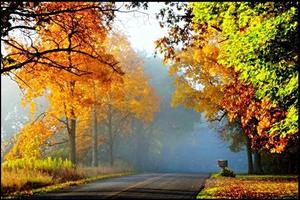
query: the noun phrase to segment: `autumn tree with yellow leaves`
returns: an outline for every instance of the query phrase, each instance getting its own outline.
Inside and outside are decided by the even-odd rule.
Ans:
[[[39,96],[46,95],[50,104],[46,114],[52,116],[52,120],[57,120],[64,124],[69,134],[70,154],[70,160],[76,164],[76,124],[83,112],[87,111],[86,106],[90,106],[90,92],[86,92],[92,87],[94,79],[106,83],[111,82],[111,74],[123,74],[117,65],[118,63],[113,56],[107,53],[103,45],[106,38],[108,30],[102,23],[101,19],[98,14],[92,10],[85,10],[81,12],[71,13],[64,13],[52,18],[52,23],[38,31],[39,39],[33,42],[37,43],[39,50],[47,51],[47,48],[59,47],[67,49],[71,49],[74,51],[56,51],[46,57],[41,55],[38,61],[32,63],[18,71],[16,75],[19,86],[24,90],[24,101],[31,102],[32,107],[34,107],[34,98]],[[20,61],[28,59],[16,48],[11,48],[10,51],[13,52],[13,59]],[[63,70],[57,66],[68,66],[68,70]],[[61,3],[49,4],[49,5],[58,7]],[[89,53],[81,53],[82,48]],[[78,3],[69,3],[69,7]]]
[[[55,134],[52,127],[57,127],[54,129],[66,129],[69,137],[70,160],[75,164],[77,160],[76,155],[84,153],[89,149],[89,145],[83,144],[93,144],[92,150],[93,154],[92,165],[97,167],[97,149],[99,141],[104,142],[105,138],[98,137],[99,133],[97,129],[99,123],[107,124],[108,136],[111,153],[111,164],[113,164],[113,142],[116,135],[130,132],[130,118],[142,119],[145,123],[152,120],[155,112],[159,110],[158,99],[155,95],[155,91],[149,86],[147,78],[143,75],[142,62],[138,57],[131,47],[125,36],[115,33],[110,37],[103,36],[102,42],[93,48],[97,54],[102,53],[102,57],[106,58],[107,62],[114,62],[119,63],[112,68],[105,63],[99,61],[88,56],[70,53],[57,55],[52,59],[59,63],[68,64],[74,66],[81,71],[86,73],[80,75],[55,68],[46,69],[48,63],[41,63],[34,65],[35,69],[39,69],[38,73],[27,73],[26,69],[18,71],[19,83],[20,87],[24,90],[24,102],[30,102],[34,114],[34,98],[42,95],[46,96],[49,102],[49,106],[45,113],[49,122],[56,123],[56,125],[42,126],[47,132],[47,137],[33,147],[41,145],[48,139]],[[23,138],[30,133],[33,134],[43,135],[44,131],[35,132],[36,122],[23,128],[27,131],[21,131],[18,141],[30,142],[30,141]],[[56,40],[54,32],[62,32],[59,36],[64,35],[61,29],[54,25],[51,35],[44,34],[42,38],[47,42]],[[72,40],[66,38],[67,45],[72,45]],[[26,144],[28,151],[32,150],[33,146]],[[81,38],[74,38],[75,45]],[[20,148],[19,143],[17,142],[14,149]],[[14,152],[9,154],[17,156]],[[84,44],[81,48],[85,48]]]
[[[109,38],[106,43],[107,50],[119,61],[123,72],[122,81],[110,84],[108,88],[101,85],[96,85],[96,89],[97,93],[102,95],[97,95],[97,101],[99,106],[96,107],[96,113],[101,116],[99,121],[104,128],[105,140],[109,147],[110,166],[113,166],[114,160],[113,149],[115,138],[120,135],[130,134],[132,132],[131,121],[134,119],[139,119],[145,123],[149,123],[153,120],[155,112],[158,112],[159,108],[159,100],[155,93],[154,89],[148,84],[148,79],[145,75],[142,67],[143,63],[131,46],[127,39],[124,35],[114,32]]]

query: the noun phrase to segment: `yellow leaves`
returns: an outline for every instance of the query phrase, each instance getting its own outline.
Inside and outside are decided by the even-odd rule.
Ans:
[[[193,57],[196,61],[200,63],[204,61],[205,57],[205,52],[203,50],[199,49],[195,49],[194,52],[194,56]]]
[[[119,116],[122,113],[131,113],[140,119],[148,121],[152,119],[154,114],[158,109],[158,100],[155,96],[154,90],[152,91],[147,78],[144,74],[143,67],[142,69],[143,62],[138,56],[136,52],[132,48],[125,35],[115,32],[113,32],[111,36],[107,39],[105,44],[108,52],[112,53],[119,62],[122,69],[126,73],[123,76],[122,81],[117,81],[112,83],[110,87],[103,91],[107,96],[103,95],[101,98],[104,106],[110,104],[115,109],[119,112]]]
[[[169,69],[169,74],[172,76],[179,71],[178,70],[178,69],[176,65],[172,65]]]
[[[85,54],[74,52],[63,51],[47,53],[39,58],[39,63],[28,65],[17,72],[17,75],[29,85],[20,80],[17,82],[24,90],[24,97],[21,104],[30,103],[30,111],[33,115],[36,111],[34,99],[45,94],[45,96],[50,104],[46,111],[51,113],[52,118],[46,117],[52,123],[43,120],[27,125],[22,129],[17,143],[11,155],[17,156],[40,156],[39,147],[52,135],[54,128],[61,128],[62,124],[58,120],[68,118],[77,119],[78,124],[78,135],[87,133],[90,123],[90,118],[91,106],[95,105],[102,112],[97,112],[99,121],[106,118],[105,108],[109,104],[122,113],[129,113],[147,122],[152,120],[155,112],[159,111],[159,101],[148,82],[148,78],[144,74],[142,66],[143,62],[138,55],[131,47],[127,39],[124,35],[117,33],[113,33],[111,37],[107,37],[107,31],[102,25],[101,17],[96,12],[86,11],[78,13],[65,13],[54,16],[52,20],[58,23],[52,22],[41,28],[38,32],[39,44],[37,47],[39,51],[52,51],[54,47],[63,49],[70,48],[85,52]],[[59,10],[68,7],[72,8],[85,4],[84,2],[74,3],[64,3],[58,2],[49,4],[45,3],[41,9],[54,10]],[[118,60],[119,64],[114,66],[118,71],[122,65],[122,70],[126,72],[125,76],[121,76],[105,63],[116,64]],[[95,98],[94,94],[92,91],[94,81],[96,89],[99,98]],[[78,76],[73,73],[83,72],[85,75]],[[97,56],[101,61],[90,57]],[[67,67],[65,71],[61,69],[62,66]],[[69,33],[73,30],[73,35]]]
[[[47,139],[51,137],[53,133],[51,128],[55,123],[52,122],[57,120],[53,119],[50,115],[44,114],[46,115],[40,116],[40,117],[37,121],[31,122],[25,125],[20,131],[17,137],[16,143],[14,145],[5,158],[7,160],[18,158],[29,157],[39,157],[43,154],[40,150],[41,145],[43,145]]]
[[[199,112],[205,112],[206,118],[213,119],[217,112],[222,108],[221,101],[224,97],[222,89],[226,85],[234,80],[235,73],[233,69],[230,69],[218,63],[219,49],[218,41],[223,40],[215,28],[208,28],[206,32],[200,35],[196,35],[192,45],[187,47],[185,51],[176,52],[176,59],[172,59],[175,63],[169,68],[169,72],[171,75],[175,75],[176,79],[175,83],[176,89],[172,98],[172,107],[182,103],[186,108],[192,108]],[[232,120],[237,117],[237,113],[231,112],[228,117]],[[195,30],[202,27],[197,27],[197,23],[191,24]],[[164,43],[163,38],[158,42],[162,43],[159,46]]]
[[[208,44],[204,46],[202,50],[205,56],[211,59],[216,59],[218,55],[219,50],[218,49],[215,45]]]
[[[247,175],[243,176],[239,176],[235,178],[227,178],[223,177],[211,178],[206,181],[205,188],[200,194],[208,194],[209,190],[214,191],[209,194],[212,196],[206,196],[206,198],[216,198],[229,199],[233,198],[246,199],[275,199],[287,197],[296,197],[298,194],[298,185],[296,176],[267,176],[258,176]]]
[[[36,111],[36,105],[34,101],[31,101],[30,104],[30,110],[29,110],[31,115],[34,116],[34,115]]]
[[[260,118],[260,122],[259,120],[257,131],[258,129],[258,134],[261,135],[264,129],[269,128],[271,125],[271,123],[269,119],[270,118],[264,117],[261,119]]]
[[[131,99],[129,102],[129,103],[132,108],[133,109],[138,108],[139,104],[139,102],[135,99]]]
[[[210,34],[203,36],[209,38],[205,45],[199,45],[204,48],[194,47],[188,47],[186,51],[177,52],[176,55],[179,60],[174,63],[169,69],[169,73],[172,75],[176,75],[176,79],[175,83],[176,89],[171,102],[173,106],[180,104],[184,105],[188,108],[193,108],[197,111],[200,112],[204,111],[207,118],[211,120],[221,107],[220,103],[223,98],[222,88],[232,80],[234,76],[234,71],[222,65],[218,64],[217,60],[219,49],[213,41],[217,39],[215,33],[212,29]],[[233,114],[229,117],[233,120],[237,114]]]

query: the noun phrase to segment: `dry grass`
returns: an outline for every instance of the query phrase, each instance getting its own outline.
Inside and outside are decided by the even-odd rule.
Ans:
[[[256,176],[258,175],[240,175],[235,178],[223,177],[219,177],[213,176],[205,182],[205,188],[198,194],[197,198],[207,199],[208,198],[236,199],[276,199],[287,198],[298,199],[298,181],[297,176],[272,176],[268,175],[266,176],[262,175]]]
[[[134,171],[132,167],[127,164],[120,161],[116,161],[118,162],[115,162],[114,166],[112,167],[107,164],[103,164],[98,167],[79,167],[77,168],[77,172],[84,175],[86,177],[91,177],[103,174],[108,174],[124,172],[130,172]]]
[[[53,183],[52,175],[51,177],[50,175],[37,171],[32,171],[21,169],[16,171],[14,170],[11,171],[7,170],[1,170],[1,190],[3,194],[8,193],[16,191],[26,190],[30,188],[36,188],[49,185]]]
[[[46,186],[64,182],[71,181],[79,180],[85,178],[84,174],[83,174],[75,169],[65,169],[55,170],[48,173],[43,171],[37,170],[21,169],[13,170],[1,169],[1,188],[2,194],[8,194],[13,192],[27,190]]]
[[[113,167],[104,166],[96,168],[88,167],[90,168],[80,167],[75,168],[71,166],[60,164],[56,161],[50,159],[44,160],[35,160],[31,159],[30,162],[26,160],[16,160],[8,162],[1,166],[1,188],[2,196],[6,196],[10,195],[24,191],[29,191],[33,189],[40,188],[61,183],[66,183],[74,181],[82,180],[93,177],[101,177],[106,175],[115,174],[123,172],[127,172],[131,171],[131,168],[121,163],[117,164]]]

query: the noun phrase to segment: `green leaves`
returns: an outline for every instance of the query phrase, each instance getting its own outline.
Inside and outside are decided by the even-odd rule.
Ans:
[[[298,75],[297,68],[299,39],[297,32],[298,2],[266,2],[262,3],[246,2],[195,2],[188,5],[188,10],[192,11],[191,20],[184,28],[190,37],[183,38],[179,33],[175,36],[184,44],[175,52],[176,43],[164,42],[175,35],[169,33],[169,37],[164,37],[159,45],[166,44],[168,48],[162,49],[167,56],[171,53],[174,57],[166,56],[176,62],[170,70],[170,75],[180,76],[176,83],[177,89],[173,97],[173,105],[182,104],[199,112],[212,113],[217,113],[221,108],[226,110],[227,116],[231,119],[239,118],[244,126],[244,130],[253,140],[270,141],[269,147],[265,142],[261,142],[260,148],[264,147],[278,153],[283,152],[290,139],[296,139],[290,136],[299,130],[295,125],[297,114],[293,109],[298,109],[297,99],[298,95],[297,87],[298,83]],[[201,90],[196,90],[189,82],[199,83],[204,86]],[[205,47],[213,42],[217,50]],[[170,27],[176,26],[179,24],[168,22]],[[236,82],[244,87],[237,88]],[[191,49],[196,53],[193,57],[191,53]],[[214,109],[208,105],[214,104]],[[188,15],[184,22],[188,22]],[[252,104],[252,110],[248,106]],[[224,98],[225,102],[221,103]]]
[[[298,84],[298,73],[295,74],[294,73],[290,79],[285,82],[287,82],[285,86],[286,87],[280,87],[278,93],[279,95],[285,97],[283,96],[288,96],[290,95],[297,90]]]
[[[296,32],[298,25],[297,19],[298,15],[297,3],[275,2],[258,3],[244,2],[198,2],[191,4],[194,16],[192,21],[198,24],[207,26],[207,31],[211,28],[217,29],[219,34],[218,37],[228,39],[220,45],[219,54],[217,62],[229,68],[233,68],[239,75],[238,79],[243,83],[253,85],[256,93],[255,95],[258,100],[270,100],[288,113],[286,117],[275,123],[273,128],[270,129],[270,134],[279,134],[284,138],[299,131],[296,125],[298,117],[296,110],[298,110],[297,98],[298,94],[298,75],[296,62],[298,61],[297,50],[299,43]]]

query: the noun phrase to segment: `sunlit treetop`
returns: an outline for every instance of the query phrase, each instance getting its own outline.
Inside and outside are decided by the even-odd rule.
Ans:
[[[104,102],[107,104],[111,104],[116,109],[127,112],[131,112],[133,116],[146,122],[149,122],[153,120],[155,112],[159,111],[159,100],[154,89],[150,86],[149,82],[149,78],[145,74],[143,68],[143,62],[136,52],[134,51],[126,37],[122,34],[115,32],[113,32],[109,37],[106,43],[107,51],[113,55],[119,62],[120,67],[125,74],[122,77],[122,82],[115,82],[111,84],[109,89],[101,92],[107,94],[102,97]]]
[[[6,52],[2,59],[1,68],[1,73],[15,73],[15,70],[25,67],[29,67],[38,62],[46,62],[52,65],[47,67],[55,67],[64,70],[73,71],[72,73],[81,74],[85,72],[75,67],[73,68],[62,63],[56,63],[51,57],[56,54],[66,53],[81,54],[97,60],[106,64],[115,69],[115,62],[109,60],[98,52],[97,54],[93,49],[100,41],[104,39],[106,34],[110,29],[116,8],[113,3],[81,2],[61,2],[51,3],[47,2],[33,3],[3,3],[3,8],[1,3],[1,10],[3,9],[4,15],[3,20],[9,24],[3,25],[3,32],[1,32],[1,42],[3,42]],[[13,33],[18,34],[22,36],[22,40],[15,37]],[[47,45],[40,43],[48,41]],[[86,48],[80,48],[84,44]]]
[[[296,112],[298,108],[298,92],[297,88],[298,82],[298,73],[297,68],[299,40],[297,29],[298,25],[298,2],[277,2],[257,3],[245,2],[241,3],[237,2],[221,2],[217,3],[209,2],[203,3],[191,3],[194,15],[193,19],[194,23],[202,24],[219,30],[220,35],[219,38],[223,41],[220,45],[220,53],[218,57],[218,62],[228,67],[233,67],[236,71],[240,73],[239,80],[246,82],[250,82],[255,88],[256,92],[256,96],[260,99],[270,100],[288,112],[287,117],[275,125],[271,132],[279,131],[285,134],[294,134],[298,132],[297,123],[298,116]]]

